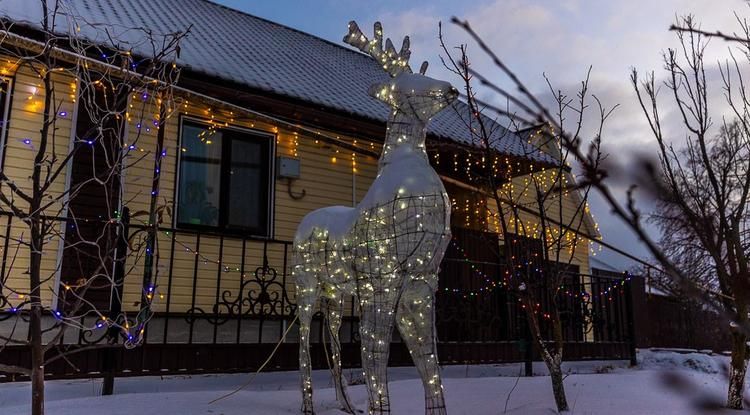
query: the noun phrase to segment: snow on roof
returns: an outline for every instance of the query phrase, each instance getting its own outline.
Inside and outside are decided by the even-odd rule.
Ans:
[[[132,28],[147,28],[160,33],[183,31],[191,27],[189,36],[182,41],[179,64],[193,71],[337,110],[382,122],[387,120],[388,108],[381,102],[369,96],[367,92],[370,85],[387,80],[389,76],[372,58],[359,52],[300,31],[205,0],[78,0],[64,3],[68,9],[61,11],[69,17],[58,20],[58,33],[70,33],[68,25],[73,18],[80,27],[81,34],[93,42],[102,41],[105,27],[116,38],[133,47],[136,54],[149,56],[149,50],[137,41],[142,33]],[[468,116],[469,109],[464,102],[455,102],[454,111],[446,110],[437,115],[429,125],[428,132],[437,137],[469,145],[473,144],[472,136],[461,116]],[[41,5],[25,0],[2,0],[0,4],[0,16],[20,24],[39,29],[42,15]],[[537,161],[554,161],[516,134],[503,134],[501,126],[498,131],[497,149],[503,153],[527,158]]]

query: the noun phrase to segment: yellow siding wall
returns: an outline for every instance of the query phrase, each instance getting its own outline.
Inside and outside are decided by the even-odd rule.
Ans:
[[[297,225],[305,214],[317,208],[334,205],[350,206],[364,196],[377,171],[377,159],[360,153],[356,157],[356,172],[353,167],[351,150],[322,141],[317,135],[300,132],[296,134],[282,125],[275,125],[248,114],[233,113],[236,109],[211,106],[206,102],[193,102],[181,97],[164,128],[166,155],[162,160],[159,205],[172,206],[176,178],[180,116],[187,116],[269,132],[276,136],[276,155],[297,156],[301,161],[301,178],[293,183],[293,192],[307,191],[302,200],[294,200],[288,193],[286,180],[275,180],[273,237],[278,240],[291,241]],[[228,300],[236,298],[241,276],[238,270],[242,262],[242,240],[233,236],[223,236],[223,251],[219,253],[222,240],[219,236],[202,236],[200,240],[191,232],[179,232],[175,237],[174,259],[169,256],[173,235],[163,231],[158,234],[157,246],[158,264],[154,269],[156,286],[154,312],[166,311],[168,296],[170,312],[187,312],[193,305],[209,313],[224,290],[232,290]],[[17,69],[3,172],[23,188],[28,187],[30,169],[35,152],[22,139],[29,138],[33,144],[38,140],[44,92],[31,71],[23,67]],[[136,145],[136,150],[131,151],[124,174],[123,200],[133,213],[148,211],[158,130],[152,124],[158,113],[157,104],[150,99],[144,102],[137,93],[130,98],[129,119],[125,142]],[[55,74],[55,100],[68,115],[57,120],[55,146],[48,151],[60,154],[68,153],[74,111],[75,81],[71,76]],[[134,244],[135,251],[128,260],[123,302],[125,310],[136,310],[141,297],[143,268],[143,245]],[[44,253],[45,300],[51,302],[57,266],[59,239],[53,237]],[[294,288],[288,270],[283,269],[285,246],[279,243],[270,243],[267,254],[269,263],[278,273],[276,281],[281,284],[286,273],[286,287],[293,299]],[[27,251],[20,251],[6,284],[9,288],[26,292],[28,283],[24,273],[28,268]],[[248,239],[245,250],[244,268],[248,276],[263,264],[263,242]],[[582,272],[588,272],[588,243],[582,243],[575,253],[574,263],[580,265]],[[563,217],[572,217],[575,201],[566,197]],[[11,238],[21,238],[24,228],[20,222],[14,220]],[[65,185],[65,175],[61,175],[52,188],[52,194],[61,192]],[[374,144],[359,137],[358,147],[372,151]],[[147,219],[145,215],[134,215],[133,224],[144,224]],[[172,227],[172,216],[165,216],[162,227]],[[526,222],[538,220],[532,215],[522,214],[520,219]],[[58,205],[44,213],[55,215],[61,214]],[[355,137],[340,137],[343,141],[354,143]],[[287,264],[291,259],[291,246],[287,246]],[[5,233],[4,219],[0,225],[0,232]],[[488,230],[494,231],[492,222],[488,221]],[[2,188],[4,195],[9,195],[8,188]],[[279,286],[272,286],[272,291],[278,291]],[[133,241],[142,240],[143,233]],[[194,277],[197,285],[193,291]]]
[[[39,147],[45,96],[46,92],[39,76],[28,65],[14,68],[15,74],[12,80],[11,108],[2,170],[8,178],[23,190],[30,190],[32,166]],[[46,165],[52,170],[60,166],[61,160],[69,151],[73,115],[75,106],[76,86],[74,77],[61,73],[54,73],[52,77],[53,81],[52,101],[58,112],[66,114],[58,117],[52,127],[46,154]],[[29,293],[29,284],[26,272],[29,265],[29,249],[18,245],[20,240],[29,241],[29,228],[21,221],[14,218],[11,223],[10,242],[7,254],[5,292],[15,303]],[[60,246],[58,237],[54,236],[47,242],[43,253],[41,278],[47,282],[42,294],[45,301],[52,302],[54,281],[57,270],[57,259]],[[49,195],[56,198],[61,195],[65,186],[66,174],[60,174],[50,187]],[[52,216],[60,216],[63,203],[54,203],[42,213]],[[7,215],[0,218],[0,234],[5,236],[7,229]],[[17,197],[13,201],[20,209],[27,211],[28,205]],[[9,200],[13,195],[6,184],[0,190]],[[7,206],[0,204],[0,210],[9,211]],[[30,140],[30,144],[26,144],[23,140]]]
[[[563,195],[562,204],[562,213],[556,195],[550,196],[544,205],[545,216],[549,221],[570,225],[570,229],[563,236],[564,242],[559,243],[551,242],[545,244],[550,251],[550,255],[556,255],[559,249],[559,262],[579,265],[581,273],[590,273],[589,262],[590,241],[586,236],[596,236],[596,230],[590,228],[587,222],[583,221],[581,199],[572,193]],[[535,211],[539,211],[537,198],[535,194],[535,186],[530,175],[517,176],[500,192],[504,200],[514,203],[518,206]],[[540,215],[519,209],[513,209],[507,204],[502,208],[507,218],[509,232],[531,237],[539,238]],[[487,199],[488,213],[487,228],[493,232],[502,233],[501,225],[493,212],[497,212],[495,200]],[[563,230],[559,225],[553,224],[548,226],[556,236]],[[519,211],[518,219],[511,214],[515,211]],[[544,180],[536,182],[543,184]]]
[[[356,172],[353,167],[352,152],[333,144],[328,144],[311,134],[296,134],[288,129],[253,118],[241,118],[227,109],[178,98],[180,111],[172,113],[165,126],[165,145],[168,155],[162,160],[159,205],[172,205],[174,192],[178,151],[178,126],[182,115],[265,131],[276,135],[276,155],[298,156],[301,161],[302,177],[293,184],[293,192],[307,191],[302,200],[294,200],[288,195],[286,180],[277,180],[275,186],[274,239],[291,242],[298,223],[306,213],[317,208],[332,205],[350,205],[363,197],[376,173],[377,159],[363,154],[356,155]],[[176,312],[187,311],[192,305],[193,272],[197,259],[197,284],[195,305],[209,311],[214,303],[219,279],[221,290],[232,289],[234,296],[240,283],[241,241],[238,237],[224,237],[223,255],[219,255],[220,237],[201,237],[199,255],[193,254],[199,242],[192,233],[179,234],[175,239],[175,259],[170,258],[171,235],[161,231],[158,240],[158,266],[154,268],[158,297],[154,303],[155,311],[165,311],[170,261],[173,265],[169,310]],[[40,80],[30,68],[14,68],[13,89],[8,136],[2,171],[23,190],[30,186],[30,174],[39,138],[45,92]],[[137,146],[131,153],[124,173],[123,200],[133,213],[148,211],[158,128],[153,127],[152,120],[157,119],[158,105],[150,99],[145,104],[139,95],[130,98],[129,122],[124,142]],[[46,153],[51,157],[54,150],[60,159],[69,152],[75,103],[75,77],[55,73],[55,105],[67,114],[57,119],[55,143]],[[21,221],[13,219],[10,234],[11,242],[8,254],[8,278],[5,282],[6,292],[28,293],[28,249],[20,249],[13,261],[17,245],[13,240],[28,238],[28,230]],[[127,309],[135,310],[140,299],[143,270],[143,245],[134,244],[140,250],[133,253],[128,262],[123,305]],[[60,236],[54,236],[46,245],[43,258],[44,297],[46,302],[52,303],[58,265]],[[262,265],[263,242],[247,240],[245,252],[245,271],[249,275]],[[272,243],[268,245],[268,264],[278,271],[277,281],[281,283],[283,275],[284,244]],[[61,174],[51,188],[50,195],[58,197],[65,187],[66,174]],[[63,214],[60,202],[45,210],[45,214],[56,216]],[[148,217],[142,215],[132,218],[133,224],[145,224]],[[0,216],[0,232],[5,236],[7,219]],[[166,216],[161,226],[172,227],[172,217]],[[287,288],[293,296],[292,278],[287,278]],[[371,151],[372,142],[356,144]],[[5,186],[0,189],[9,198],[11,191]],[[353,137],[340,137],[346,142],[354,143]],[[287,246],[287,259],[291,261],[291,246]],[[31,140],[31,145],[23,144],[25,139]]]
[[[377,159],[360,154],[356,158],[356,173],[352,163],[352,152],[335,145],[326,143],[309,134],[294,132],[258,119],[243,119],[228,108],[210,107],[205,103],[191,102],[179,105],[180,112],[172,115],[167,122],[165,133],[165,145],[168,155],[162,160],[159,204],[172,204],[174,192],[179,149],[178,132],[181,117],[187,116],[204,120],[211,119],[218,125],[225,122],[238,127],[250,128],[274,134],[276,138],[276,155],[296,156],[301,160],[301,178],[294,181],[292,190],[296,194],[305,189],[305,198],[295,200],[289,196],[286,179],[277,179],[275,185],[274,240],[292,241],[297,225],[304,215],[317,208],[334,205],[351,206],[363,197],[375,176]],[[170,258],[172,236],[161,231],[158,240],[159,266],[153,270],[157,275],[154,308],[157,312],[166,311],[169,296],[169,312],[185,312],[196,306],[209,313],[216,302],[217,288],[220,297],[224,290],[231,290],[230,301],[236,298],[240,281],[242,258],[242,240],[235,236],[222,237],[216,236],[201,236],[199,242],[195,234],[178,232],[175,238],[175,259]],[[157,128],[145,133],[144,126],[155,118],[156,106],[152,104],[146,119],[142,120],[136,116],[138,104],[134,105],[128,135],[132,143],[138,134],[137,123],[143,124],[132,161],[124,174],[124,198],[132,212],[148,211],[149,207]],[[288,269],[284,271],[285,244],[269,242],[267,255],[270,266],[277,271],[276,283],[282,284],[286,272],[286,287],[293,301],[294,288]],[[123,304],[127,307],[134,307],[141,298],[143,261],[136,263],[134,255],[129,266],[135,270],[126,279]],[[246,240],[244,267],[245,273],[249,278],[263,263],[263,241]],[[291,263],[291,245],[286,245],[287,264]],[[195,300],[192,296],[196,265],[197,269]],[[271,284],[271,291],[278,292],[281,285]],[[133,223],[145,222],[145,217],[133,218]],[[258,285],[250,285],[244,290],[259,290]],[[164,226],[171,227],[172,218],[166,218]],[[169,281],[169,263],[172,263],[171,285]],[[138,103],[141,97],[133,96],[130,101]],[[370,142],[357,144],[370,149]],[[354,138],[341,138],[350,143],[354,143]],[[151,154],[139,159],[142,154]]]

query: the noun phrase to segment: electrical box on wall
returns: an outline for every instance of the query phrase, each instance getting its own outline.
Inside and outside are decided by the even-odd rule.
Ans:
[[[277,177],[281,178],[285,178],[296,179],[300,178],[300,160],[296,158],[287,157],[283,156],[279,156],[277,159]]]

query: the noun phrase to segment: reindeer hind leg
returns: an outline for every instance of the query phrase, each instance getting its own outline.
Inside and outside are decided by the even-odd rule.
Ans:
[[[332,362],[331,371],[336,390],[337,401],[341,404],[344,411],[351,414],[355,413],[354,406],[352,405],[346,390],[346,382],[342,375],[341,354],[341,346],[339,334],[342,318],[344,302],[343,303],[344,295],[340,295],[333,299],[326,299],[326,320],[331,347],[331,358]]]

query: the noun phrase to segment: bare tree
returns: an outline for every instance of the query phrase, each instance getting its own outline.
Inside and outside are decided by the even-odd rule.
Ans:
[[[0,371],[30,376],[32,391],[32,415],[44,414],[44,380],[46,364],[86,348],[69,348],[61,342],[66,329],[86,330],[109,329],[123,338],[123,344],[131,346],[139,343],[148,318],[151,293],[143,293],[148,302],[135,319],[125,313],[114,315],[101,310],[90,294],[98,290],[122,290],[122,284],[114,279],[115,262],[124,263],[128,250],[116,252],[116,241],[122,230],[119,214],[121,199],[120,172],[144,157],[155,157],[154,194],[158,193],[158,164],[161,152],[139,150],[143,128],[128,136],[128,144],[121,138],[130,121],[150,124],[149,128],[160,129],[175,107],[172,91],[180,70],[175,66],[180,41],[187,32],[158,33],[142,28],[105,28],[79,17],[72,2],[40,0],[41,19],[33,29],[36,36],[20,36],[24,31],[12,22],[3,21],[0,33],[0,53],[18,71],[28,74],[38,82],[39,105],[32,109],[41,119],[37,136],[22,140],[34,157],[27,182],[20,182],[17,178],[0,171],[0,203],[4,212],[22,222],[23,232],[11,234],[7,245],[14,248],[11,264],[21,257],[27,259],[26,285],[11,288],[4,283],[12,276],[20,273],[10,265],[2,277],[4,289],[13,291],[15,301],[6,295],[4,300],[10,308],[10,318],[28,322],[28,337],[20,340],[13,332],[2,334],[0,352],[8,344],[29,346],[31,358],[27,365],[0,365]],[[70,259],[80,278],[55,287],[55,278],[62,264],[57,262],[52,271],[42,263],[54,248],[51,241],[64,244],[62,257]],[[61,107],[72,100],[77,106],[78,126],[86,126],[71,138],[62,126],[68,114]],[[82,207],[93,200],[101,209],[101,217],[90,217]],[[91,328],[82,324],[84,316],[94,316]],[[74,92],[62,91],[60,85],[69,85]],[[57,307],[44,297],[57,297]],[[154,104],[160,110],[157,116],[152,115]],[[89,347],[108,347],[106,343]],[[130,261],[131,270],[138,261]],[[72,169],[72,179],[65,179]]]
[[[741,52],[747,59],[750,42],[750,31],[745,20],[739,19],[742,30],[742,35],[729,35],[719,32],[705,32],[698,29],[692,17],[685,17],[671,28],[678,33],[680,49],[666,51],[665,60],[668,78],[666,87],[682,118],[687,144],[680,150],[674,149],[663,132],[657,98],[658,90],[653,74],[642,82],[634,71],[631,79],[659,148],[659,163],[655,165],[645,160],[639,166],[638,186],[650,197],[656,197],[670,210],[665,213],[664,224],[675,220],[684,226],[676,238],[684,238],[687,232],[694,237],[701,250],[711,255],[719,289],[714,289],[690,277],[692,269],[686,268],[688,263],[673,260],[675,247],[665,247],[653,239],[644,227],[644,216],[638,206],[634,183],[629,189],[624,203],[617,198],[607,178],[616,171],[605,169],[599,162],[599,135],[588,141],[580,137],[578,128],[566,128],[554,114],[554,110],[544,105],[489,47],[467,22],[454,18],[453,22],[463,29],[511,82],[515,89],[507,92],[496,83],[473,70],[468,70],[481,84],[514,104],[518,111],[516,119],[528,125],[547,122],[560,139],[560,145],[569,152],[582,173],[577,183],[595,188],[611,209],[641,240],[663,271],[683,293],[716,312],[725,320],[733,336],[733,356],[729,377],[728,408],[742,408],[746,366],[746,342],[748,334],[748,275],[745,251],[745,215],[750,182],[748,175],[748,104],[739,61],[735,57],[721,66],[724,94],[731,110],[720,134],[711,133],[712,122],[708,106],[707,79],[703,63],[707,35],[742,44]],[[493,112],[505,113],[502,109],[492,107]]]
[[[569,150],[561,146],[560,129],[550,128],[549,124],[523,125],[515,114],[508,109],[502,111],[488,106],[476,97],[475,80],[465,45],[458,46],[453,54],[445,45],[441,32],[440,39],[444,54],[443,62],[447,69],[461,79],[469,114],[460,114],[472,136],[477,150],[468,164],[481,166],[473,171],[472,183],[477,187],[478,196],[488,200],[486,212],[502,233],[504,242],[497,259],[506,263],[507,269],[504,287],[519,300],[534,342],[550,374],[554,398],[559,412],[569,410],[563,382],[562,361],[566,330],[572,336],[585,336],[586,325],[571,326],[567,317],[575,313],[585,316],[585,298],[577,296],[584,291],[583,282],[573,266],[576,257],[588,256],[590,240],[597,237],[595,227],[588,214],[588,200],[590,184],[578,185],[571,165],[572,157]],[[577,96],[572,98],[550,86],[556,105],[555,120],[560,125],[572,118],[576,137],[580,133],[589,98],[588,79],[583,82]],[[530,143],[523,156],[533,156],[535,166],[518,166],[499,153],[499,149],[511,133],[521,135]],[[605,110],[595,98],[600,117],[599,134],[611,111]],[[505,128],[485,114],[493,108],[507,121]],[[597,139],[591,154],[591,162],[598,167],[601,160]]]
[[[748,195],[750,191],[750,121],[741,65],[735,57],[721,65],[724,95],[731,110],[715,133],[708,97],[709,86],[704,62],[707,39],[699,32],[693,31],[698,25],[690,15],[678,22],[688,31],[676,31],[680,47],[664,52],[664,63],[667,74],[665,85],[673,105],[680,113],[685,139],[678,149],[670,142],[662,127],[656,82],[653,73],[641,82],[635,69],[630,77],[659,149],[659,167],[654,174],[660,187],[659,208],[653,217],[662,230],[662,250],[676,265],[691,272],[691,279],[710,284],[715,282],[719,293],[715,300],[732,319],[726,328],[732,332],[732,350],[727,407],[735,409],[742,409],[747,360],[747,332],[739,327],[747,324],[750,301],[750,275],[748,271],[747,245]]]
[[[720,282],[717,278],[716,262],[692,229],[692,225],[681,212],[670,192],[660,194],[656,208],[649,216],[648,220],[659,227],[661,233],[659,244],[669,258],[681,269],[691,270],[688,276],[697,285],[716,293],[715,300],[720,300]],[[712,197],[706,170],[694,148],[674,149],[670,147],[673,160],[668,161],[677,163],[677,169],[684,170],[680,174],[681,181],[675,184],[682,193],[700,199],[700,203],[705,206],[711,205]],[[730,146],[737,148],[738,144],[745,140],[741,125],[735,121],[720,126],[717,135],[710,139],[709,156],[716,168],[726,167],[728,163],[739,163],[734,166],[741,169],[746,161],[730,160],[732,151],[728,151]],[[675,283],[669,276],[654,270],[644,268],[639,274],[648,275],[650,285],[679,298],[690,300],[682,291],[680,284]],[[727,183],[730,187],[740,185],[733,178],[732,183]]]

